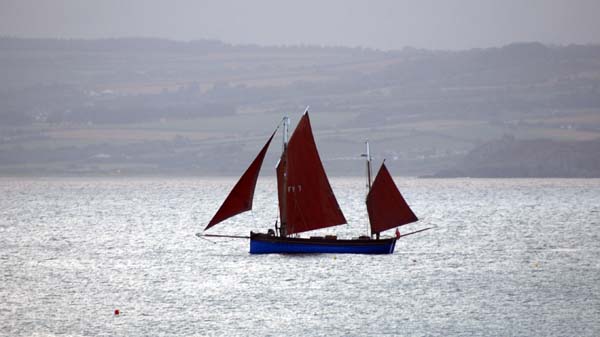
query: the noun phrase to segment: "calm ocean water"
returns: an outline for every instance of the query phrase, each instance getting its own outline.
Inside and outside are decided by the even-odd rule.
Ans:
[[[0,336],[354,336],[404,335],[409,336],[449,335],[514,336],[600,336],[600,180],[560,180],[396,179],[397,184],[421,221],[401,228],[406,232],[430,226],[434,229],[399,240],[394,256],[339,255],[249,256],[247,240],[226,239],[206,241],[193,236],[202,230],[232,186],[235,179],[108,179],[46,179],[0,178]],[[259,179],[254,211],[229,220],[209,232],[242,235],[272,227],[277,215],[274,178]],[[332,179],[333,189],[350,224],[322,231],[350,237],[366,231],[363,179]]]

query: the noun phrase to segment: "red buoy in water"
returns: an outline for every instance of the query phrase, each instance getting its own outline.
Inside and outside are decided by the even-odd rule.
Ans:
[[[119,309],[115,309],[114,311],[114,315],[117,316],[121,313],[120,312]]]

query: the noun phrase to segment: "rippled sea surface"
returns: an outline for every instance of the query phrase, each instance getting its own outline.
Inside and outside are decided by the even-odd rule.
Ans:
[[[2,178],[0,182],[0,335],[6,336],[377,336],[381,335],[600,336],[600,180],[485,180],[469,179],[439,180],[396,178],[397,184],[421,221],[401,228],[404,233],[431,226],[431,230],[400,239],[393,255],[378,256],[356,255],[248,255],[249,241],[241,239],[200,239],[193,235],[203,229],[233,185],[235,179],[87,178],[34,179]],[[272,227],[277,216],[274,178],[259,179],[253,212],[237,216],[209,230],[213,233],[242,235]],[[363,179],[332,179],[333,189],[350,224],[321,231],[348,237],[366,232]]]

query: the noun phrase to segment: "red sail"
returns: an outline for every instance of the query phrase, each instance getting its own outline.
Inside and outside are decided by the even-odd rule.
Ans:
[[[286,234],[298,233],[337,225],[346,223],[346,219],[340,209],[332,190],[321,162],[316,146],[310,124],[308,113],[304,113],[288,143],[287,150],[287,166],[287,189],[283,192],[283,161],[280,161],[277,169],[280,210],[282,214],[282,220],[286,221]],[[286,201],[282,201],[283,193],[286,193]]]
[[[258,176],[266,153],[272,139],[276,131],[275,131],[254,160],[236,184],[227,197],[217,212],[206,227],[205,230],[206,230],[224,220],[238,214],[252,209],[253,197]]]
[[[379,233],[388,229],[396,227],[417,221],[419,221],[408,205],[397,188],[389,172],[383,163],[373,183],[366,202],[372,233]]]

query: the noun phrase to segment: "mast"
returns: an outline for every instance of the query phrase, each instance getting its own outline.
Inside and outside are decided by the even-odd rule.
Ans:
[[[371,174],[371,160],[369,143],[368,138],[365,142],[366,146],[366,158],[367,178],[367,195],[369,191],[370,191],[372,183],[370,182],[372,181]]]
[[[282,175],[282,189],[280,213],[281,220],[280,231],[280,237],[286,237],[287,235],[287,183],[287,151],[289,135],[289,126],[290,122],[289,117],[285,116],[283,119],[283,140],[281,161],[283,174]]]
[[[366,187],[365,204],[368,197],[372,184],[372,180],[371,175],[372,177],[371,166],[371,160],[369,143],[368,138],[365,142],[366,149],[366,153],[361,155],[362,157],[366,157],[366,176],[367,180],[366,185]],[[367,234],[371,233],[370,232],[370,226],[371,225],[367,224]]]

